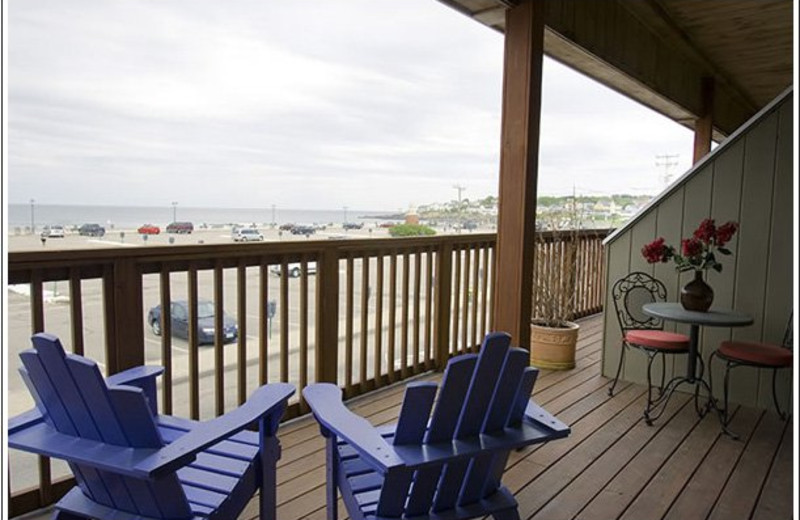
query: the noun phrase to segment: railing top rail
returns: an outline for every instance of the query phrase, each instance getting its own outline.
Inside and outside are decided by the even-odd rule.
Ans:
[[[275,263],[285,261],[316,260],[322,256],[333,253],[342,258],[351,255],[373,255],[387,252],[420,251],[448,244],[454,248],[492,245],[497,239],[496,233],[470,233],[469,234],[422,237],[286,241],[282,242],[209,244],[187,244],[167,246],[144,246],[129,248],[76,249],[9,252],[8,257],[9,283],[22,283],[27,282],[31,271],[40,271],[46,279],[67,278],[67,269],[74,268],[80,269],[83,277],[100,277],[99,267],[129,260],[139,265],[143,272],[156,272],[166,263],[178,269],[189,263],[200,263],[197,268],[204,268],[203,264],[212,260],[227,265],[234,265],[243,260],[252,266],[262,262]],[[611,230],[601,229],[597,230],[578,230],[576,235],[580,238],[604,238]],[[538,232],[545,241],[558,239],[564,232],[545,231]]]

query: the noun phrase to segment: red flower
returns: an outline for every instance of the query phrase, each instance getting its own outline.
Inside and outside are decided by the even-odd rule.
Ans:
[[[696,239],[701,241],[706,244],[710,243],[715,237],[716,232],[715,223],[714,219],[706,219],[701,222],[699,227],[694,232],[693,237]]]
[[[682,239],[682,255],[689,258],[699,256],[703,251],[703,245],[699,240],[695,238],[689,239]]]
[[[646,245],[642,249],[642,253],[648,263],[667,262],[672,255],[672,249],[664,244],[665,238],[661,237]]]
[[[718,247],[722,247],[728,242],[729,242],[738,229],[738,222],[730,221],[717,228],[715,240]]]

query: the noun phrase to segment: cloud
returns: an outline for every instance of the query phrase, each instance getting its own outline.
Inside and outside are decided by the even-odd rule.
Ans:
[[[455,198],[454,183],[465,184],[472,199],[496,193],[498,180],[503,37],[432,0],[393,2],[342,0],[302,4],[245,0],[223,3],[203,0],[91,2],[87,0],[28,0],[8,4],[8,181],[11,203],[35,198],[40,203],[162,205],[178,199],[185,206],[243,206],[394,208]],[[546,60],[539,192],[543,194],[593,190],[658,192],[659,174],[653,163],[655,153],[691,152],[687,131],[550,60]]]

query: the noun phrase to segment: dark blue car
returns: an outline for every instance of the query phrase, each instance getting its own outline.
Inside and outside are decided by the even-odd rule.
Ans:
[[[215,310],[212,301],[202,300],[198,302],[197,314],[198,316],[197,331],[198,344],[213,344],[215,339]],[[189,321],[188,302],[184,300],[171,302],[171,331],[173,336],[188,340],[189,330]],[[234,342],[238,337],[238,328],[234,319],[223,312],[223,343]],[[161,336],[161,306],[159,305],[150,309],[148,313],[148,322],[154,334]]]

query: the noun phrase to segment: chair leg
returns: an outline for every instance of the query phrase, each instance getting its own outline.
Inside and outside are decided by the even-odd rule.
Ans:
[[[327,520],[338,520],[338,502],[337,481],[339,473],[338,463],[339,464],[338,456],[337,439],[335,435],[326,438],[326,470]]]
[[[627,349],[627,345],[623,340],[618,367],[616,374],[608,391],[608,395],[613,397],[613,392],[618,382],[621,371],[624,361],[625,353]]]
[[[644,413],[645,423],[650,426],[652,426],[652,420],[649,413],[653,410],[654,402],[662,396],[664,390],[662,380],[662,386],[658,397],[654,400],[652,396],[652,373],[651,375],[652,364],[655,358],[656,354],[655,352],[645,351],[648,357],[647,374],[647,405]]]
[[[516,507],[513,509],[506,510],[499,512],[493,513],[491,517],[495,520],[520,520],[520,516]]]
[[[776,383],[778,368],[773,369],[772,384],[772,388],[773,398],[776,410],[782,420],[785,421],[788,419],[788,412],[783,412],[781,411],[777,395],[777,385]]]
[[[52,520],[90,520],[89,518],[78,515],[65,511],[60,510],[56,510],[53,515]]]

